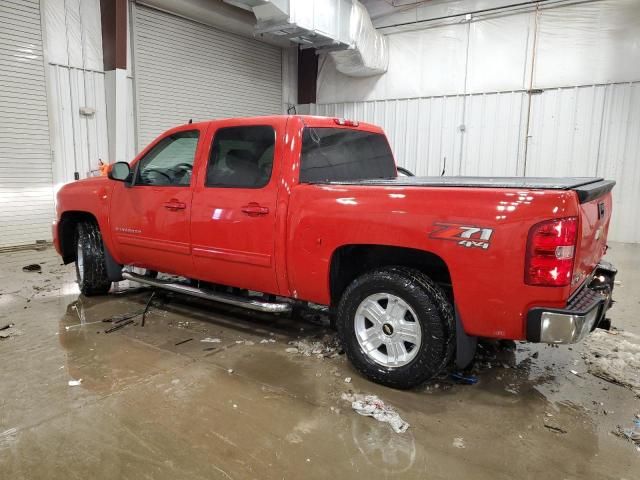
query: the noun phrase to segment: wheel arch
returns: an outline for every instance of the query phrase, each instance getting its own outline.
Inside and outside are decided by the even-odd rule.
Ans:
[[[93,222],[98,228],[102,230],[100,223],[94,214],[86,211],[65,211],[61,216],[58,226],[58,231],[60,247],[64,264],[68,264],[74,262],[76,258],[75,238],[77,225],[82,222]],[[103,233],[102,238],[102,243],[104,250],[107,274],[110,280],[115,282],[122,280],[122,265],[117,262],[112,255]]]
[[[61,216],[57,226],[60,246],[61,251],[64,264],[68,264],[74,262],[76,259],[75,238],[77,225],[82,222],[89,221],[98,224],[98,220],[92,213],[84,211],[65,211]]]
[[[450,299],[453,303],[453,289],[450,272],[448,266],[442,257],[432,252],[413,248],[374,244],[350,244],[341,246],[334,251],[331,256],[329,274],[329,286],[332,305],[336,305],[342,294],[349,284],[359,276],[366,272],[377,268],[394,265],[415,268],[428,275],[433,281],[437,283],[452,297]]]
[[[445,260],[435,253],[429,251],[404,247],[370,244],[355,244],[341,246],[334,251],[330,259],[329,280],[330,296],[332,305],[337,305],[343,292],[354,279],[368,271],[381,267],[395,265],[409,267],[417,269],[428,276],[436,283],[443,288],[455,310],[456,328],[455,326],[456,349],[455,353],[456,363],[459,368],[464,368],[471,363],[476,351],[477,337],[468,335],[464,328],[464,322],[460,315],[455,302],[454,287],[449,268]]]

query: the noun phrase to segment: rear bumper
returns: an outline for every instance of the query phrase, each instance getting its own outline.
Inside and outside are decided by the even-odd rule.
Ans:
[[[570,298],[566,308],[562,309],[539,307],[532,308],[527,314],[527,341],[555,344],[577,343],[581,340],[596,327],[605,317],[607,310],[612,306],[612,293],[617,270],[609,262],[603,262],[598,265],[588,282]]]

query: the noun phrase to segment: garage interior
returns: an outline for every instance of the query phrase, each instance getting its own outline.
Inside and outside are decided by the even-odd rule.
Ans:
[[[490,478],[633,479],[640,473],[640,136],[640,2],[626,0],[2,0],[0,8],[0,230],[0,476],[13,479],[66,478]],[[262,314],[176,294],[165,294],[130,280],[118,281],[107,296],[81,296],[73,263],[64,265],[52,245],[57,193],[64,185],[100,175],[102,165],[131,161],[160,134],[177,125],[214,119],[295,114],[335,117],[382,126],[398,164],[418,176],[526,177],[600,177],[615,181],[606,259],[618,267],[610,329],[601,344],[591,339],[572,345],[485,341],[479,345],[473,365],[463,374],[446,374],[406,392],[378,385],[362,377],[343,355],[325,308],[315,304],[286,315]],[[359,394],[377,395],[410,425],[404,433],[353,410],[352,399]],[[611,358],[610,371],[594,370],[593,358]],[[126,317],[133,320],[112,333],[107,331]]]

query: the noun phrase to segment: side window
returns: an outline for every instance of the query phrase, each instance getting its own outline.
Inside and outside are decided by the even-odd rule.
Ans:
[[[194,161],[199,135],[199,131],[187,131],[176,133],[168,136],[163,139],[140,160],[137,171],[135,185],[167,186],[189,186],[191,179]]]
[[[244,126],[240,127],[231,127],[219,129],[215,135],[206,174],[206,187],[212,187],[260,188],[266,186],[271,177],[273,164],[275,141],[275,130],[269,126]]]

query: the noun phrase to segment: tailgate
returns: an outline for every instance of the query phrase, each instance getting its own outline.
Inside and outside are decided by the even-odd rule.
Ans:
[[[572,286],[572,291],[576,290],[593,271],[606,251],[607,237],[612,208],[612,201],[611,190],[616,182],[601,181],[586,187],[574,189],[580,202],[579,206],[580,222],[581,229],[579,234]]]

